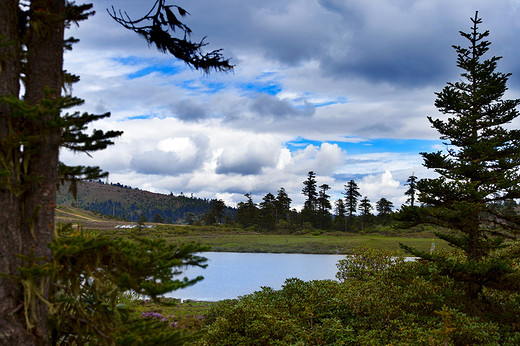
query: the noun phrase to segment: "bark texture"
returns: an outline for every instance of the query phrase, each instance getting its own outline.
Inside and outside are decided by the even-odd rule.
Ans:
[[[54,220],[54,208],[57,180],[58,154],[61,134],[58,122],[60,111],[42,99],[59,99],[62,86],[64,17],[65,0],[34,0],[30,2],[31,13],[26,44],[27,56],[25,88],[26,92],[25,99],[30,105],[38,105],[38,116],[21,119],[13,116],[13,110],[5,103],[0,103],[0,135],[3,182],[0,187],[0,271],[9,275],[17,275],[21,261],[14,255],[21,254],[51,259],[51,252],[47,245],[53,238]],[[21,285],[15,279],[1,276],[0,281],[0,345],[48,344],[47,305],[35,299],[35,310],[25,317],[23,308],[24,298]],[[0,0],[0,34],[4,39],[0,45],[0,96],[13,96],[18,98],[20,89],[22,38],[18,21],[18,0]],[[32,143],[22,145],[17,136],[32,136]],[[32,320],[34,328],[27,328],[26,318]],[[44,297],[48,297],[48,283],[43,290]]]
[[[0,272],[10,274],[16,273],[21,261],[14,255],[22,252],[21,221],[21,200],[9,186],[15,184],[18,176],[16,161],[20,154],[19,150],[12,142],[13,133],[19,122],[11,118],[11,108],[6,103],[0,103],[0,156],[4,163],[0,169],[4,170],[5,178],[5,184],[0,184]],[[11,96],[18,97],[20,88],[19,80],[20,68],[20,47],[18,25],[18,0],[1,0],[0,8],[0,96]],[[7,277],[0,276],[0,345],[22,345],[29,344],[34,342],[33,336],[26,328],[20,304],[23,299],[23,293],[19,284]]]

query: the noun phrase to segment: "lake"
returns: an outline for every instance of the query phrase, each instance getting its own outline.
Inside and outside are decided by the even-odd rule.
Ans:
[[[287,278],[298,278],[305,281],[313,280],[334,279],[337,272],[336,263],[346,256],[342,255],[283,254],[261,253],[236,253],[208,252],[200,255],[208,259],[208,266],[205,270],[197,267],[188,268],[181,276],[192,279],[200,275],[205,276],[203,280],[190,287],[174,291],[164,296],[173,298],[213,301],[236,298],[260,290],[263,285],[276,289],[280,289]]]

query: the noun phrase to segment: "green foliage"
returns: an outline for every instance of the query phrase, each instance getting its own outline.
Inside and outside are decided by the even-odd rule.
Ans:
[[[425,261],[406,261],[400,256],[395,256],[391,252],[362,249],[338,263],[340,282],[328,280],[304,282],[297,279],[288,279],[281,290],[275,291],[268,288],[240,298],[216,303],[205,318],[207,332],[198,343],[204,345],[220,344],[241,345],[273,344],[280,345],[309,344],[346,345],[383,345],[388,344],[411,345],[431,345],[516,344],[520,339],[520,327],[516,321],[520,308],[520,294],[505,295],[495,290],[488,291],[488,301],[473,302],[466,296],[464,286],[440,272],[436,267]],[[458,257],[460,253],[442,253],[446,259]]]
[[[403,254],[398,253],[385,250],[378,250],[371,248],[361,248],[355,250],[353,254],[344,258],[337,263],[338,271],[336,278],[343,282],[354,279],[361,280],[365,280],[379,275],[388,273],[388,268],[392,267],[403,266],[405,258]]]
[[[282,290],[278,291],[265,287],[260,291],[237,300],[228,300],[217,303],[212,309],[205,320],[209,325],[201,343],[206,344],[248,345],[269,344],[287,345],[298,344],[314,344],[329,343],[340,340],[349,341],[350,329],[341,323],[341,319],[334,316],[349,315],[339,300],[331,299],[323,299],[323,297],[333,297],[339,288],[339,283],[332,281],[317,281],[305,282],[298,279],[288,279],[285,283]]]
[[[203,277],[191,279],[178,277],[186,266],[205,266],[206,259],[195,254],[208,248],[193,244],[167,244],[164,240],[136,238],[132,239],[114,238],[73,229],[70,225],[61,228],[49,245],[53,253],[53,260],[49,263],[40,258],[25,256],[18,280],[24,285],[26,294],[26,317],[31,318],[31,308],[37,299],[43,300],[48,304],[50,313],[49,322],[52,344],[84,344],[88,342],[102,344],[140,342],[145,344],[170,342],[180,339],[181,335],[176,328],[164,329],[153,321],[131,318],[129,307],[125,304],[124,293],[129,292],[154,298],[171,291],[194,284]],[[33,285],[41,278],[51,283],[51,290],[48,300],[44,300],[40,287]]]
[[[501,57],[484,58],[491,43],[485,39],[489,36],[489,31],[480,32],[479,27],[482,21],[477,12],[471,20],[473,24],[470,33],[460,32],[461,36],[468,41],[468,47],[453,46],[457,53],[457,66],[462,70],[460,81],[449,83],[437,95],[435,105],[441,113],[448,115],[446,119],[428,118],[433,128],[437,130],[447,146],[447,151],[422,153],[425,167],[435,170],[439,177],[432,179],[422,179],[416,183],[421,206],[406,206],[402,208],[400,218],[417,223],[429,223],[449,229],[449,233],[437,235],[464,253],[464,257],[446,261],[436,255],[430,255],[406,248],[412,253],[434,262],[443,273],[465,284],[467,294],[474,299],[481,299],[486,286],[495,288],[502,287],[508,290],[513,287],[511,278],[517,270],[514,257],[498,258],[495,253],[504,246],[504,239],[515,239],[520,232],[520,217],[518,213],[500,206],[503,201],[509,201],[520,197],[520,130],[510,128],[509,124],[520,115],[517,108],[520,103],[520,99],[504,100],[509,73],[496,72],[497,64]]]

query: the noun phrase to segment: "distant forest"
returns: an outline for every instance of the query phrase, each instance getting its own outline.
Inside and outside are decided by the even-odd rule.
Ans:
[[[302,210],[298,211],[291,207],[291,199],[283,187],[275,194],[269,193],[257,204],[249,194],[245,194],[243,202],[238,203],[237,208],[232,208],[225,205],[224,201],[199,198],[193,196],[154,193],[119,183],[106,183],[100,180],[77,183],[77,195],[75,200],[68,185],[63,186],[58,194],[57,201],[58,205],[68,205],[88,210],[109,217],[132,222],[137,221],[176,224],[190,224],[209,225],[222,224],[235,225],[260,231],[269,230],[291,230],[314,229],[356,232],[365,230],[375,225],[386,225],[390,223],[393,204],[384,198],[376,203],[376,214],[372,213],[372,206],[366,197],[360,200],[356,182],[352,181],[345,185],[345,198],[331,202],[327,193],[329,187],[325,185],[318,185],[315,179],[315,173],[311,171],[303,184],[302,192],[307,199]],[[412,178],[409,193],[414,200],[415,188],[415,177]]]
[[[133,222],[141,220],[151,222],[181,224],[188,224],[200,219],[211,210],[211,200],[181,195],[174,196],[172,192],[170,195],[154,193],[118,183],[105,183],[101,181],[88,181],[77,183],[77,196],[75,200],[67,185],[62,187],[58,193],[57,200],[57,205],[68,205],[88,210],[105,216]],[[236,212],[231,208],[226,208],[226,213],[233,216]]]

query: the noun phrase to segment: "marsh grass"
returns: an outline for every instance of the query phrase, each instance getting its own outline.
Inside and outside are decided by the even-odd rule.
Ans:
[[[105,231],[117,236],[127,237],[133,235],[143,236],[153,238],[163,238],[171,242],[194,242],[211,246],[211,251],[220,252],[284,253],[323,254],[348,254],[357,248],[372,248],[393,251],[401,251],[399,244],[402,243],[421,250],[428,251],[434,242],[438,250],[447,246],[445,242],[433,237],[430,232],[412,233],[388,236],[380,234],[348,234],[340,232],[325,232],[275,233],[263,233],[236,228],[226,227],[156,225],[156,227],[139,230],[115,230]]]

